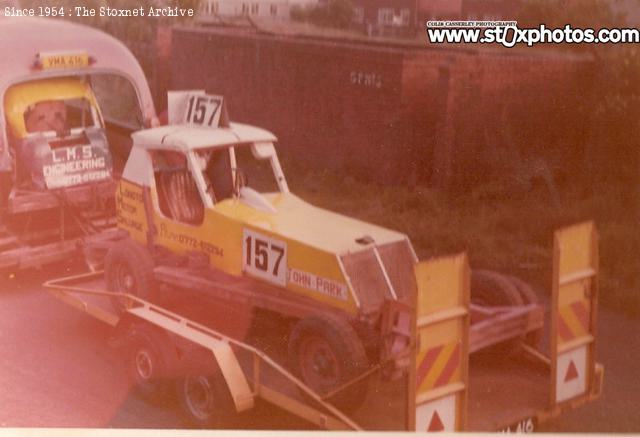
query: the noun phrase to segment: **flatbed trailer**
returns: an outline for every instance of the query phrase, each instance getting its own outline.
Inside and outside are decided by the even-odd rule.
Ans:
[[[120,317],[111,307],[110,299],[115,294],[105,290],[102,271],[84,273],[46,282],[45,286],[54,296],[116,329],[123,320],[148,323],[209,350],[214,354],[210,358],[217,361],[222,374],[228,386],[237,412],[241,412],[253,407],[255,398],[260,398],[284,409],[320,427],[338,430],[358,430],[363,429],[330,404],[326,402],[278,363],[263,352],[248,344],[231,338],[205,326],[181,316],[166,309],[131,295],[124,296],[133,305]],[[315,407],[307,406],[295,390],[301,391]],[[179,373],[180,369],[173,370]]]
[[[603,378],[603,367],[595,362],[595,314],[597,306],[597,249],[593,224],[587,223],[556,232],[554,264],[554,287],[550,307],[551,322],[546,352],[523,343],[515,350],[489,348],[483,352],[471,354],[474,347],[478,350],[491,334],[490,318],[474,333],[469,327],[473,312],[469,302],[469,269],[465,254],[418,263],[416,267],[418,286],[415,317],[412,322],[412,343],[408,376],[401,378],[402,383],[387,382],[375,377],[382,366],[377,366],[357,379],[374,379],[375,390],[371,390],[363,408],[349,416],[335,408],[328,399],[317,395],[287,370],[279,356],[272,357],[249,343],[231,338],[213,329],[163,307],[133,296],[113,293],[106,290],[101,272],[90,272],[49,281],[45,285],[49,292],[69,304],[114,327],[116,333],[125,320],[153,325],[179,338],[211,350],[222,372],[237,412],[252,409],[256,399],[262,399],[308,421],[317,427],[334,430],[407,430],[534,431],[537,424],[600,396]],[[514,312],[505,308],[496,308],[492,317],[497,320],[493,329],[515,323],[529,324],[541,315],[533,311]],[[117,315],[109,302],[115,296],[129,300],[130,306],[123,315]],[[567,315],[567,308],[577,309],[580,303],[585,311]],[[158,277],[166,276],[168,269],[158,268]],[[469,341],[475,335],[476,346]]]
[[[553,275],[546,351],[522,343],[517,351],[490,350],[470,357],[469,268],[465,254],[419,263],[416,267],[418,289],[413,337],[416,341],[410,375],[408,395],[409,411],[407,429],[420,431],[455,430],[488,431],[533,431],[537,424],[601,396],[604,370],[595,357],[598,290],[597,286],[598,264],[597,234],[593,222],[586,222],[558,230],[554,236]]]

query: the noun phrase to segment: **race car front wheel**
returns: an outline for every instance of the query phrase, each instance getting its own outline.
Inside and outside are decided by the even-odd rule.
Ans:
[[[154,264],[147,250],[139,244],[128,238],[114,244],[108,252],[105,261],[105,273],[108,290],[114,293],[129,294],[147,300],[153,298],[155,287],[153,275]],[[112,294],[111,299],[112,305],[119,315],[127,308],[129,302],[125,297]]]
[[[367,380],[361,381],[351,384],[347,384],[368,370],[368,360],[363,345],[352,326],[345,320],[337,316],[326,314],[319,314],[300,320],[295,326],[291,334],[289,342],[289,358],[292,370],[299,376],[306,385],[319,395],[339,409],[348,412],[356,410],[364,401],[367,391]]]

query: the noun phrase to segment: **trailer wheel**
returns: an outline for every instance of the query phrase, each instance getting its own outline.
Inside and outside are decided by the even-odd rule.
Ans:
[[[153,272],[154,264],[147,250],[139,244],[130,239],[126,239],[116,243],[109,251],[105,259],[105,275],[109,291],[130,294],[149,301],[154,293],[154,285]],[[111,296],[111,303],[119,315],[126,309],[127,303],[125,299],[117,296]]]
[[[213,428],[218,429],[231,427],[237,414],[232,397],[221,373],[218,369],[215,373],[207,375],[190,375],[179,380],[177,384],[177,391],[180,404],[183,412],[190,424],[197,428]]]
[[[166,377],[166,363],[162,353],[162,345],[167,343],[158,330],[145,324],[133,324],[129,331],[127,366],[128,375],[134,386],[137,394],[142,398],[148,401],[155,402],[163,401],[169,393]]]
[[[323,314],[310,317],[297,322],[291,334],[289,342],[289,358],[292,370],[301,378],[304,383],[321,396],[325,396],[339,387],[365,372],[369,365],[363,344],[350,324],[342,318],[327,314]],[[363,402],[367,393],[367,380],[356,383],[338,392],[326,400],[340,409],[349,412],[357,409]]]

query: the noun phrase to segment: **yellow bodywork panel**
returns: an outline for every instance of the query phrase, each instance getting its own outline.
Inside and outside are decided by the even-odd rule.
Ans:
[[[593,222],[585,222],[565,228],[556,233],[556,242],[559,250],[562,255],[559,259],[559,274],[561,278],[569,274],[574,274],[585,270],[594,268],[593,242],[595,231],[595,227]]]
[[[598,237],[594,222],[588,221],[557,230],[554,235],[554,253],[551,304],[551,331],[550,335],[551,383],[549,402],[552,407],[600,392],[602,381],[602,372],[596,362],[598,283]]]
[[[404,239],[404,235],[398,232],[358,220],[313,206],[291,193],[272,193],[263,195],[277,210],[276,214],[262,212],[248,206],[236,200],[226,200],[216,205],[215,209],[225,215],[237,220],[283,236],[298,241],[303,241],[309,245],[320,250],[337,254],[362,250],[362,247],[355,242],[353,236],[363,237],[368,235],[374,238],[378,246]]]
[[[597,277],[598,265],[597,242],[597,233],[593,222],[584,222],[556,231],[554,238],[555,264],[554,290],[552,298],[557,305],[557,314],[555,319],[557,331],[557,345],[574,342],[579,339],[592,334],[595,327],[595,316],[594,311],[597,304]]]
[[[94,108],[98,109],[95,97],[89,85],[80,79],[76,78],[51,78],[17,84],[8,89],[5,95],[4,104],[5,112],[8,124],[14,137],[19,138],[23,138],[28,134],[25,125],[24,115],[29,107],[39,102],[48,101],[52,101],[85,98]]]
[[[422,350],[426,350],[430,345],[437,344],[445,344],[458,341],[458,340],[463,334],[463,328],[455,318],[454,320],[449,320],[437,323],[429,327],[428,334],[419,336],[419,343],[417,346]]]
[[[466,422],[466,402],[468,379],[468,368],[469,294],[470,272],[466,255],[460,255],[419,262],[415,266],[415,275],[418,290],[415,311],[415,325],[413,329],[416,339],[415,352],[410,372],[408,429],[419,431],[435,430],[456,431],[464,429]],[[448,412],[442,423],[438,417],[438,426],[434,426],[434,413],[435,409]]]
[[[185,255],[191,252],[207,253],[211,266],[231,275],[240,276],[244,274],[274,285],[286,288],[297,294],[342,310],[350,314],[356,314],[358,309],[353,293],[341,268],[338,256],[333,252],[315,246],[298,238],[300,234],[288,224],[291,218],[282,218],[282,214],[272,214],[260,212],[235,199],[227,199],[217,204],[211,209],[205,208],[202,224],[194,225],[176,221],[164,215],[160,209],[157,192],[152,188],[150,193],[152,221],[157,231],[156,242],[176,254]],[[146,244],[147,232],[146,217],[142,194],[142,188],[123,179],[118,186],[118,225],[127,230],[136,241]],[[333,223],[325,223],[326,231],[319,235],[328,235],[335,230]]]
[[[144,203],[144,188],[136,184],[130,182],[123,179],[118,185],[115,198],[116,200],[116,216],[118,225],[122,228],[128,231],[133,239],[141,243],[145,243],[148,227]]]
[[[465,268],[467,261],[466,257],[462,256],[455,256],[451,257],[445,257],[425,262],[418,263],[415,267],[415,272],[418,289],[418,300],[417,304],[418,318],[440,310],[462,305],[465,300],[464,292],[468,285],[464,282],[469,280],[465,275]]]
[[[589,290],[591,283],[591,278],[585,278],[564,285],[560,287],[560,291],[558,298],[558,304],[560,307],[572,304],[573,303],[585,299],[585,290]]]

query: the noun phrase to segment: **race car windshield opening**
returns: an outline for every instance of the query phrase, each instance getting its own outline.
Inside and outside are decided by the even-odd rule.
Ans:
[[[196,155],[201,164],[203,174],[209,195],[214,195],[212,199],[214,203],[233,197],[235,183],[232,170],[230,148],[222,149],[206,149],[197,151]],[[266,159],[261,160],[254,157],[249,143],[234,146],[236,165],[237,170],[244,176],[247,186],[261,193],[279,192],[279,188],[271,166],[270,160]]]
[[[246,176],[246,185],[261,193],[268,193],[279,192],[279,188],[269,159],[257,159],[252,153],[250,144],[244,144],[234,147],[236,158],[237,168]]]
[[[201,150],[196,152],[196,156],[200,164],[205,182],[207,185],[207,194],[212,197],[212,201],[216,203],[233,196],[234,188],[234,182],[231,169],[231,162],[229,149],[220,149],[218,150]]]

